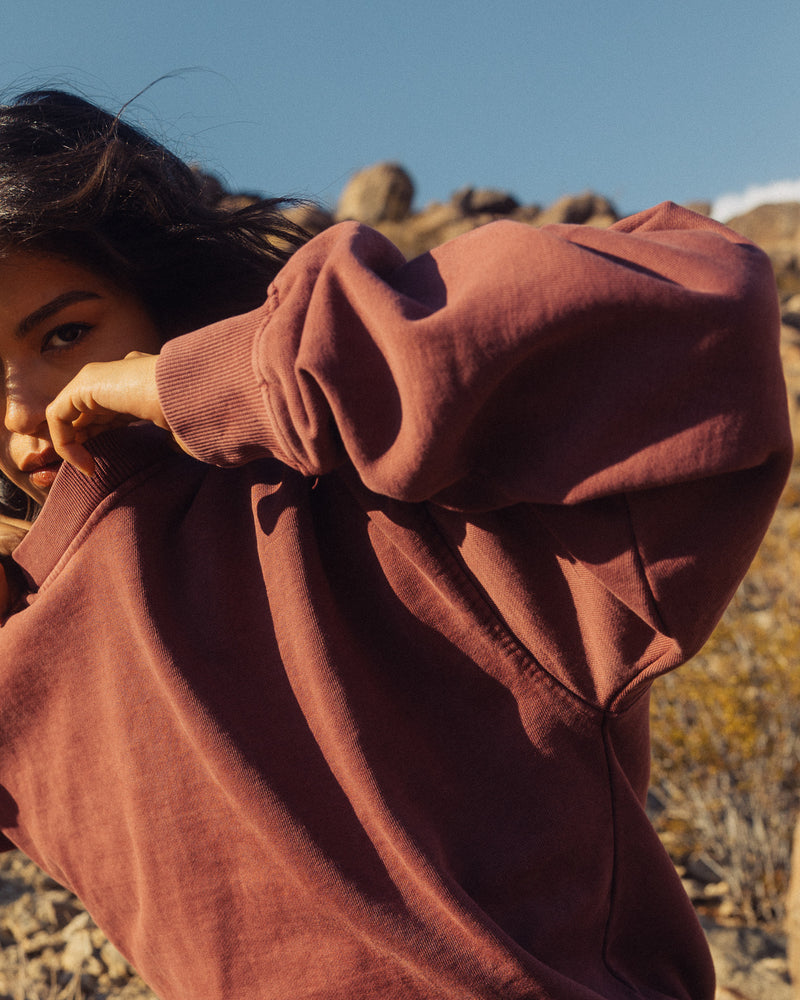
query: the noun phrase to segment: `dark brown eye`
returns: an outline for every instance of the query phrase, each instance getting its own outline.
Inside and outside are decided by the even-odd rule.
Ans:
[[[68,347],[79,341],[91,328],[90,324],[84,323],[67,323],[59,326],[49,332],[46,337],[43,346],[43,350],[52,349],[58,349]]]

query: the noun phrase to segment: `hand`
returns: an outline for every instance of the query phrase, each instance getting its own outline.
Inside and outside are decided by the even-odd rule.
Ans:
[[[90,438],[114,426],[121,426],[141,420],[148,420],[169,431],[159,399],[156,386],[155,369],[158,356],[132,352],[122,360],[90,363],[84,367],[47,407],[46,416],[53,446],[61,457],[87,475],[94,473],[94,459],[83,445]]]
[[[5,556],[10,555],[23,539],[31,526],[30,522],[0,514],[0,556]]]

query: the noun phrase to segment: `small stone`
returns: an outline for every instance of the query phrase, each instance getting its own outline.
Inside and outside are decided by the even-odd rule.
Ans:
[[[728,920],[737,916],[737,909],[736,905],[732,899],[729,897],[723,899],[718,908],[717,913],[718,918],[723,921]]]
[[[93,955],[93,948],[88,930],[82,929],[72,933],[61,957],[61,967],[66,971],[78,974]]]
[[[55,904],[50,894],[48,893],[36,897],[35,904],[35,915],[37,920],[44,926],[54,928],[58,926],[58,922]]]
[[[703,884],[693,879],[683,877],[681,880],[684,890],[689,898],[694,902],[704,898],[704,888]]]
[[[21,940],[32,935],[41,929],[41,923],[36,919],[34,911],[34,899],[31,893],[24,893],[8,909],[3,920],[3,925],[12,933],[16,940]]]
[[[129,977],[133,971],[124,957],[111,942],[106,941],[100,949],[100,956],[108,971],[108,974],[112,980],[123,980]]]
[[[63,946],[59,934],[53,934],[45,930],[41,930],[28,938],[25,943],[25,951],[27,955],[32,955],[50,948]]]
[[[710,884],[719,883],[725,881],[725,875],[723,871],[717,863],[707,855],[696,855],[689,859],[687,866],[687,871],[690,877],[704,884]]]
[[[708,883],[703,888],[703,895],[707,900],[712,899],[722,899],[728,896],[730,892],[730,888],[727,882],[723,881],[715,883]]]
[[[91,918],[86,910],[79,913],[64,927],[62,932],[65,939],[69,939],[76,934],[83,931],[88,927]],[[87,937],[88,940],[88,932]]]

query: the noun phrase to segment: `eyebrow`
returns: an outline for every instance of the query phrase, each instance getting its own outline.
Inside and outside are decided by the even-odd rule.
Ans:
[[[97,299],[103,297],[93,291],[73,290],[57,296],[22,319],[17,326],[15,333],[16,339],[22,339],[35,327],[68,306],[76,302]]]

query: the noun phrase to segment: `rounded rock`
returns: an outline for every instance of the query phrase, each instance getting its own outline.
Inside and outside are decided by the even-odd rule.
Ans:
[[[372,225],[387,221],[392,222],[403,221],[409,214],[414,193],[414,186],[410,176],[401,166],[393,163],[382,162],[366,168],[353,175],[343,190],[336,208],[335,217],[337,221],[350,219]]]

